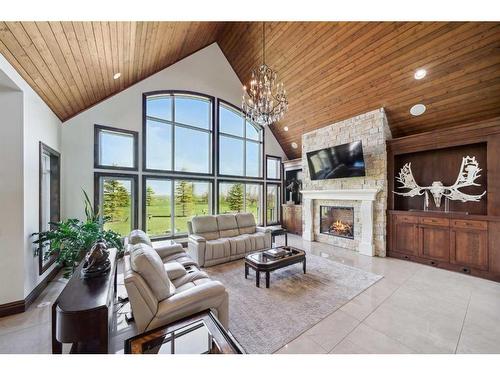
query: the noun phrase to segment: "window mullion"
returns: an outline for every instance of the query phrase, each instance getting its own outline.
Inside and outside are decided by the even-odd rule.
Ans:
[[[171,236],[175,236],[175,192],[175,184],[176,180],[172,179],[171,180],[171,184],[170,199],[171,203],[170,208],[170,230]]]
[[[175,121],[176,117],[175,116],[175,97],[176,96],[172,95],[172,120],[173,120],[171,133],[172,131],[172,138],[171,157],[171,168],[169,168],[173,171],[175,171],[175,130],[176,126]]]

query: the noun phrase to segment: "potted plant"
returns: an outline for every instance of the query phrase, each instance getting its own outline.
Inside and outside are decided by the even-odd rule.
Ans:
[[[56,256],[56,261],[59,266],[64,267],[64,277],[69,278],[73,273],[78,264],[97,241],[105,241],[108,247],[112,247],[117,248],[119,256],[123,251],[123,245],[121,237],[118,233],[110,230],[103,230],[103,224],[110,219],[108,218],[99,219],[99,212],[94,210],[93,206],[86,192],[83,191],[84,196],[86,221],[82,221],[78,219],[68,219],[57,223],[51,222],[49,230],[37,233],[32,233],[38,238],[32,242],[38,245],[36,252],[44,250],[44,258],[47,259],[54,255]]]

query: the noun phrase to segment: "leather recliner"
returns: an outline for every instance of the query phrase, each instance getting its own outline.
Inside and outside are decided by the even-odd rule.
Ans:
[[[144,232],[136,230],[131,233],[126,244],[126,254],[124,258],[124,277],[125,285],[138,331],[143,332],[162,326],[196,313],[209,309],[213,311],[223,326],[228,328],[228,294],[223,284],[217,281],[210,279],[206,273],[200,270],[196,262],[190,258],[179,244],[173,245],[169,242],[152,243]]]

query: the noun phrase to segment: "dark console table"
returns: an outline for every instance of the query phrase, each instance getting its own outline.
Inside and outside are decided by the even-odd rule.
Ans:
[[[62,343],[72,343],[71,353],[108,353],[109,342],[114,303],[116,295],[117,268],[117,249],[110,249],[111,270],[106,274],[95,278],[85,279],[81,278],[81,270],[83,262],[78,266],[68,283],[52,306],[52,352],[58,354],[62,353]]]

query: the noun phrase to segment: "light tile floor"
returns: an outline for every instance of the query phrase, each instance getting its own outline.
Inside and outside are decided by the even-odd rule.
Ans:
[[[297,236],[289,235],[289,244],[302,248],[311,253],[351,266],[385,276],[381,280],[369,288],[282,348],[276,353],[337,353],[341,354],[358,353],[500,353],[500,284],[490,281],[392,258],[365,257],[354,252],[314,242],[310,243]],[[65,281],[57,277],[25,313],[0,318],[0,353],[50,353],[51,348],[50,331],[50,306],[65,285]],[[117,334],[112,343],[111,352],[123,353],[123,340],[134,334],[134,327],[126,325],[124,318],[125,306],[116,317]],[[123,277],[119,272],[119,294],[124,294]],[[65,345],[63,350],[68,351],[69,346]]]

